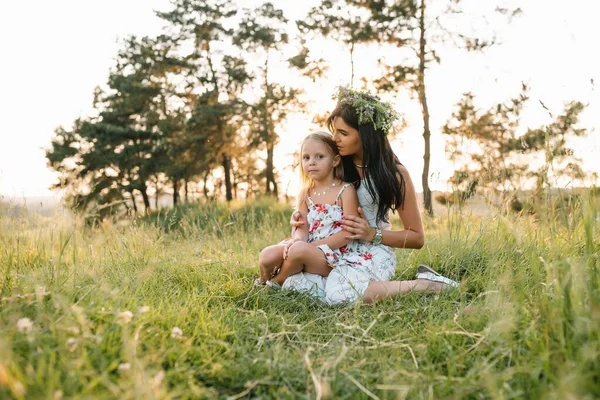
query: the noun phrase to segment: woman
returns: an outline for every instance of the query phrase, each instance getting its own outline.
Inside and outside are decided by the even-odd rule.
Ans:
[[[382,102],[376,97],[347,88],[340,87],[335,97],[338,101],[336,107],[329,117],[327,123],[341,155],[344,169],[344,181],[355,183],[360,207],[358,216],[349,215],[344,219],[343,227],[349,234],[348,239],[360,240],[370,245],[370,252],[373,256],[372,263],[365,267],[343,266],[332,270],[327,278],[305,272],[290,276],[284,283],[283,288],[308,293],[329,304],[354,302],[361,298],[366,302],[374,302],[411,292],[438,293],[447,287],[457,287],[457,283],[438,274],[429,267],[422,265],[418,267],[417,279],[408,281],[391,281],[395,273],[396,259],[394,248],[405,248],[420,249],[424,244],[424,231],[417,202],[415,189],[408,172],[399,162],[393,152],[386,136],[398,115],[389,104]],[[397,212],[404,226],[403,230],[392,230],[388,217],[390,210]],[[291,220],[292,226],[297,227],[306,224],[296,211]]]

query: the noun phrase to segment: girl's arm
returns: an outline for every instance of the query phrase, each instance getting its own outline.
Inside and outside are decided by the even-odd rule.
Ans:
[[[344,218],[348,218],[350,216],[358,216],[358,201],[356,191],[352,185],[345,188],[340,197],[341,204]],[[316,246],[323,244],[327,244],[331,249],[335,250],[348,244],[352,240],[347,238],[347,232],[342,230],[324,239],[311,243]]]
[[[418,205],[415,188],[406,167],[397,164],[398,172],[403,176],[405,183],[405,195],[404,202],[398,211],[399,216],[405,229],[401,230],[382,230],[382,243],[388,246],[396,248],[405,248],[418,249],[423,247],[425,239],[424,230]],[[356,217],[352,216],[346,219],[344,226],[346,230],[352,234],[346,237],[350,239],[356,239],[368,241],[372,241],[376,232],[375,228],[369,226],[368,223],[362,214],[362,210],[359,210],[360,216]]]

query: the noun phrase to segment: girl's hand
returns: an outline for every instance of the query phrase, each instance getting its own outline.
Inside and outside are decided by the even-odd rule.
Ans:
[[[295,229],[301,226],[305,225],[305,222],[300,211],[296,210],[292,215],[290,221],[290,225]]]
[[[286,260],[288,256],[288,252],[290,247],[295,243],[299,241],[303,241],[303,240],[298,238],[294,238],[294,239],[285,244],[285,246],[283,250],[283,259]]]
[[[368,242],[372,241],[375,235],[375,228],[370,227],[364,215],[361,207],[358,207],[358,216],[351,215],[345,216],[342,225],[343,229],[352,234],[345,237],[347,239],[363,240]]]

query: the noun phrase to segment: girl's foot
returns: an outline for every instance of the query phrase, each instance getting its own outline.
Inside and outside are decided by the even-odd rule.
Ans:
[[[277,289],[277,290],[282,288],[281,285],[276,282],[269,280],[263,281],[259,278],[254,279],[254,286],[259,287],[265,287],[263,286],[269,287],[273,289]]]
[[[442,289],[451,288],[449,287],[455,288],[459,286],[457,282],[449,278],[443,276],[438,273],[428,266],[422,264],[418,266],[416,277],[418,279],[423,279],[444,284]]]
[[[282,288],[282,286],[276,282],[275,282],[271,280],[267,280],[265,283],[265,285],[273,289],[274,289],[278,290]]]

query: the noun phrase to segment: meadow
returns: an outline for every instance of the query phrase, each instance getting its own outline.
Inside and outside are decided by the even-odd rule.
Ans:
[[[532,215],[492,211],[485,215],[475,215],[466,208],[449,208],[433,219],[426,219],[426,246],[419,250],[397,250],[398,265],[396,279],[413,279],[417,264],[424,263],[462,283],[459,289],[435,296],[411,294],[372,305],[361,303],[331,308],[300,294],[253,287],[252,282],[257,275],[257,255],[264,246],[277,242],[289,233],[290,206],[263,199],[240,204],[202,203],[163,210],[146,217],[130,217],[118,223],[105,222],[92,227],[63,213],[47,217],[31,212],[12,213],[9,206],[0,210],[0,398],[22,399],[173,399],[224,398],[299,399],[591,399],[600,397],[600,198],[584,194],[579,201]]]

